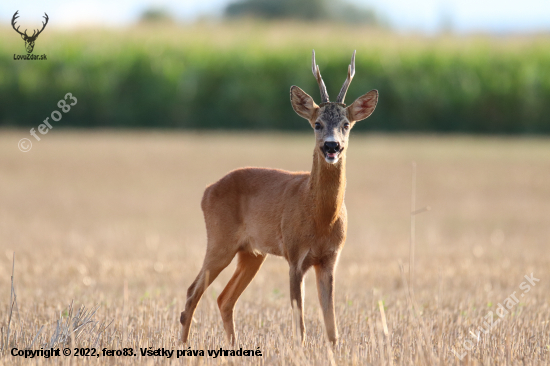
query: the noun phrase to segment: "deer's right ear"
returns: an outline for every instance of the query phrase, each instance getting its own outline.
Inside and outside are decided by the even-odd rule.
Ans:
[[[292,86],[290,90],[291,102],[293,108],[296,113],[303,118],[304,118],[311,122],[316,113],[319,108],[310,96],[297,86]]]

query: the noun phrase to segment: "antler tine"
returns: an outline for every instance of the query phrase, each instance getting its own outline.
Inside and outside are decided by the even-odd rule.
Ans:
[[[39,31],[38,32],[36,35],[37,36],[42,32],[48,23],[49,18],[46,12],[44,17],[43,15],[43,18],[45,18],[45,23],[43,22],[42,21],[43,25],[43,26],[41,30]]]
[[[337,98],[337,103],[344,103],[344,101],[347,91],[355,73],[355,58],[356,52],[355,50],[352,56],[351,63],[348,67],[348,73],[347,77]]]
[[[12,18],[12,26],[15,31],[20,34],[22,35],[24,34],[19,31],[20,26],[16,27],[18,28],[15,27],[17,17],[18,18],[19,18],[18,13],[18,11],[16,11]]]
[[[321,99],[322,99],[322,103],[327,103],[329,102],[329,98],[327,90],[320,73],[318,65],[316,64],[315,57],[315,52],[313,49],[312,56],[312,71],[316,79],[320,89]]]

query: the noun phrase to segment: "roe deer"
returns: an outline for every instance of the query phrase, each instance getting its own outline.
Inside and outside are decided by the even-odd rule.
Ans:
[[[355,122],[369,117],[374,110],[378,99],[378,90],[373,90],[362,96],[347,108],[344,103],[345,95],[355,72],[355,51],[349,66],[347,78],[335,102],[330,101],[313,52],[313,73],[320,87],[322,102],[318,107],[309,95],[295,85],[290,88],[290,96],[292,107],[298,115],[308,120],[315,132],[316,142],[313,154],[313,164],[311,172],[290,172],[276,169],[254,168],[243,168],[232,171],[215,183],[206,188],[201,204],[207,229],[207,247],[202,269],[188,290],[185,308],[180,319],[183,328],[182,341],[187,341],[194,312],[204,291],[237,254],[238,260],[236,271],[217,300],[226,333],[230,341],[235,342],[233,312],[237,300],[255,276],[268,254],[283,256],[289,263],[290,290],[291,304],[296,304],[299,314],[301,341],[305,342],[305,328],[303,314],[303,276],[312,265],[315,269],[319,299],[329,340],[334,344],[338,337],[334,309],[334,276],[339,254],[344,245],[347,228],[347,216],[344,200],[346,183],[345,170],[349,132]]]

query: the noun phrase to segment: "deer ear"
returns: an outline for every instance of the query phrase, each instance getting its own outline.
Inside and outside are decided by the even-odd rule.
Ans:
[[[359,121],[365,119],[370,116],[373,112],[377,104],[378,98],[378,90],[372,90],[367,93],[356,100],[351,105],[346,108],[348,121],[352,122]]]
[[[310,96],[297,86],[292,86],[290,91],[291,99],[291,103],[294,110],[298,115],[306,119],[311,122],[319,107],[316,104]]]

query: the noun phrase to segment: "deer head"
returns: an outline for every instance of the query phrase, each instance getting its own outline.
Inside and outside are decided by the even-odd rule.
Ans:
[[[352,56],[351,63],[348,67],[348,75],[335,102],[330,102],[328,94],[320,73],[319,68],[315,61],[315,51],[313,51],[312,60],[312,70],[320,89],[322,103],[318,106],[310,96],[297,86],[291,86],[291,103],[296,113],[309,121],[315,132],[317,148],[315,150],[317,154],[321,154],[325,161],[330,164],[336,164],[347,147],[350,130],[356,122],[365,119],[371,115],[376,106],[378,98],[378,90],[372,90],[359,98],[349,106],[344,105],[344,99],[355,72],[355,50]]]
[[[49,19],[47,14],[45,12],[45,22],[42,22],[43,26],[41,30],[34,30],[33,35],[28,37],[26,29],[24,33],[19,32],[19,25],[16,29],[16,20],[19,16],[18,15],[18,11],[12,16],[12,21],[11,23],[14,30],[21,35],[22,38],[25,42],[25,46],[26,50],[29,54],[33,52],[35,42],[40,33],[43,31],[47,24]]]

